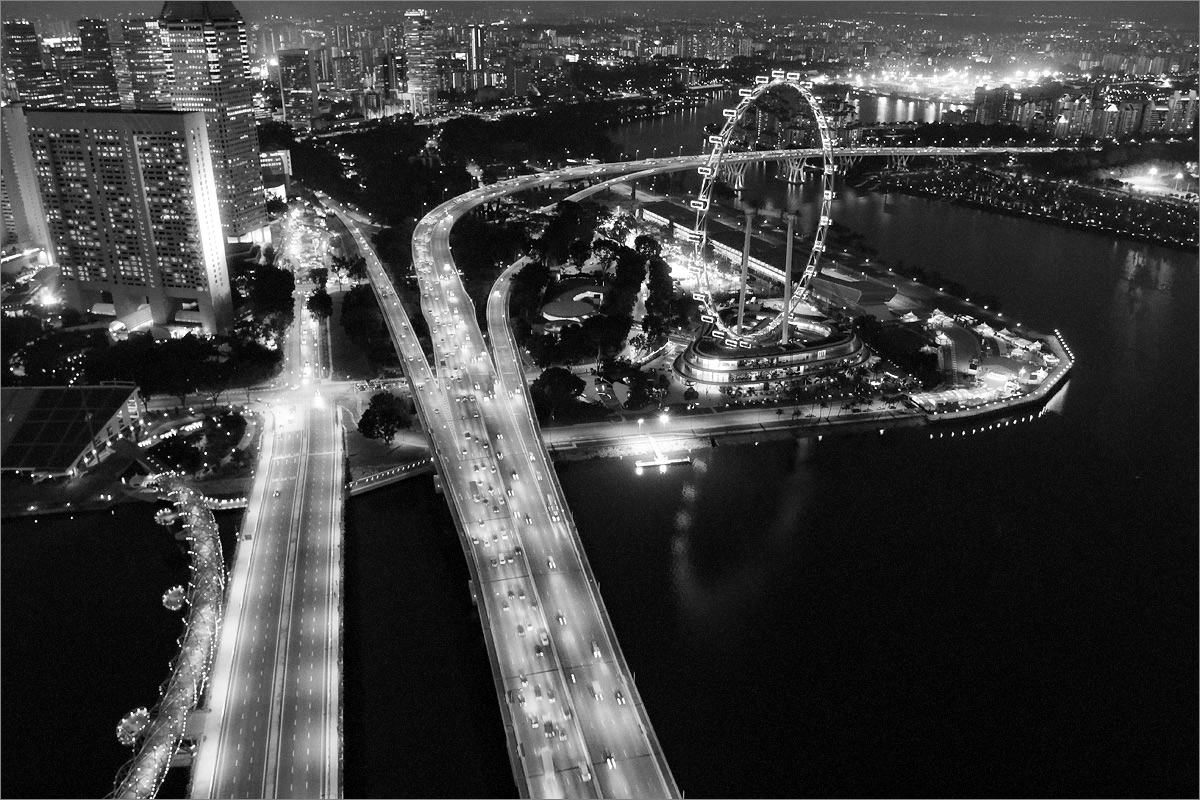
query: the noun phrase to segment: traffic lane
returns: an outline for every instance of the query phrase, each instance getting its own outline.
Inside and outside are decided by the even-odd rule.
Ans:
[[[226,712],[230,726],[222,741],[229,740],[218,759],[217,776],[214,782],[214,796],[254,797],[262,794],[262,774],[267,758],[267,736],[258,733],[269,725],[279,633],[278,620],[283,598],[278,590],[283,578],[279,552],[285,537],[286,523],[279,517],[282,504],[293,502],[296,489],[294,459],[286,459],[283,463],[274,465],[281,493],[277,499],[272,492],[263,523],[254,534],[256,540],[244,608],[263,609],[248,621],[244,614],[238,634],[238,650],[233,673],[234,677]]]
[[[578,764],[583,756],[583,741],[566,700],[567,692],[562,677],[549,652],[542,658],[531,656],[529,648],[521,646],[520,641],[526,640],[535,645],[539,644],[536,609],[527,617],[521,617],[521,601],[507,596],[510,591],[517,597],[524,593],[522,581],[503,581],[498,593],[493,593],[487,609],[503,618],[508,616],[510,629],[513,618],[522,619],[527,628],[525,634],[514,637],[510,631],[494,630],[498,647],[503,653],[501,660],[505,693],[503,700],[509,704],[516,730],[532,774],[538,774],[538,762],[529,760],[529,756],[540,748],[549,747],[562,767]],[[512,611],[495,610],[495,603],[506,598]],[[523,607],[528,612],[532,608],[527,604]]]
[[[553,633],[560,658],[565,667],[588,666],[611,658],[612,653],[608,646],[598,608],[591,600],[583,573],[577,570],[566,573],[538,576],[539,595],[547,606],[549,615],[555,624]]]
[[[328,646],[328,633],[324,624],[329,618],[329,608],[337,564],[332,563],[336,497],[333,419],[329,412],[316,413],[308,426],[310,466],[306,474],[307,489],[298,528],[304,537],[299,552],[296,576],[299,601],[291,617],[293,628],[289,636],[287,695],[281,716],[280,758],[281,774],[277,789],[287,783],[289,793],[310,794],[311,786],[325,790],[330,766],[327,759],[330,742],[330,723],[325,714],[331,670],[336,672],[336,663]]]

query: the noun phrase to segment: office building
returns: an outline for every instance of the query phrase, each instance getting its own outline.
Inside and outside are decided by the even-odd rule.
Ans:
[[[65,106],[65,89],[63,81],[45,67],[41,43],[32,22],[21,19],[3,21],[2,47],[3,51],[3,68],[7,83],[16,89],[17,97],[9,100],[18,100],[31,108],[60,108]]]
[[[130,94],[121,107],[141,111],[166,110],[171,108],[166,82],[167,64],[163,48],[162,29],[159,21],[155,19],[135,19],[123,23],[123,47],[129,76]]]
[[[111,56],[118,99],[119,107],[125,110],[134,110],[134,105],[132,82],[132,77],[128,62],[126,51],[123,24],[121,20],[108,20],[109,49]]]
[[[147,112],[29,111],[27,115],[30,152],[68,305],[77,309],[136,321],[129,328],[147,325],[197,327],[210,334],[226,331],[232,322],[232,304],[206,125],[203,113]]]
[[[225,236],[229,241],[262,241],[269,237],[261,179],[251,69],[245,24],[241,14],[231,2],[166,2],[160,16],[166,62],[166,92],[173,110],[205,112]]]
[[[316,55],[311,49],[287,49],[278,51],[279,77],[282,102],[286,121],[296,127],[308,129],[312,125],[312,121],[318,114],[318,91],[317,87],[318,73]]]
[[[438,78],[434,46],[434,33],[432,21],[424,10],[410,10],[404,14],[404,49],[406,61],[406,101],[410,111],[417,116],[428,116],[432,111],[432,105],[436,97]]]
[[[3,224],[2,242],[5,247],[12,245],[41,248],[48,259],[53,260],[54,254],[29,145],[29,133],[23,107],[19,104],[0,107],[0,207]]]
[[[77,108],[114,109],[121,107],[110,41],[108,22],[100,19],[83,19],[78,22],[79,37],[82,64],[72,72],[71,83]]]
[[[471,25],[465,29],[466,37],[467,72],[473,72],[482,69],[483,43],[483,27]]]

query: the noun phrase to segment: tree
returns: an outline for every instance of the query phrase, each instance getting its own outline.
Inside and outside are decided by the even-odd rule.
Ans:
[[[318,286],[323,291],[325,287],[328,279],[328,269],[321,267],[315,267],[309,270],[308,277],[310,281]]]
[[[529,387],[541,417],[544,410],[549,410],[549,419],[553,419],[555,413],[559,407],[581,395],[586,385],[582,379],[562,367],[551,367],[543,372]]]
[[[585,239],[581,238],[571,243],[568,249],[569,259],[572,264],[577,268],[581,268],[591,254],[591,247],[590,242]]]
[[[600,262],[602,271],[605,275],[615,265],[621,248],[618,243],[610,239],[604,238],[600,238],[592,245],[592,251]]]
[[[398,431],[410,427],[411,421],[405,401],[389,392],[380,392],[373,395],[368,406],[358,423],[358,430],[366,438],[383,440],[390,444]]]
[[[286,202],[276,197],[272,197],[267,200],[265,204],[266,211],[274,218],[287,212],[287,206]]]
[[[311,295],[306,304],[307,310],[311,313],[319,320],[327,320],[333,313],[332,299],[322,286]]]
[[[648,313],[653,313],[665,317],[670,315],[674,292],[674,283],[670,275],[670,267],[660,256],[652,255],[647,262],[648,279],[647,284],[648,291],[645,305]]]
[[[643,234],[636,237],[634,241],[634,248],[638,253],[648,257],[656,257],[660,255],[661,251],[661,246],[655,237],[645,234]]]
[[[295,287],[295,276],[289,271],[267,266],[258,266],[253,269],[248,287],[248,298],[252,314],[258,322],[262,323],[276,336],[281,335],[293,322],[295,313],[294,308],[293,294]]]
[[[356,281],[366,280],[368,277],[367,263],[365,258],[361,255],[346,262],[346,269],[348,277]]]

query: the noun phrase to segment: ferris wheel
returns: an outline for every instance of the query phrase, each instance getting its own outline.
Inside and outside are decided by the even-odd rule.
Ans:
[[[743,160],[729,150],[736,130],[750,108],[767,92],[786,87],[796,92],[813,116],[820,146],[822,163],[821,178],[820,212],[812,246],[802,275],[780,313],[769,322],[751,331],[739,330],[723,321],[713,300],[717,277],[705,258],[699,270],[700,290],[695,296],[703,302],[702,319],[714,325],[714,335],[722,334],[728,343],[735,346],[748,347],[766,342],[779,332],[784,321],[788,319],[796,303],[808,294],[810,282],[817,272],[819,259],[825,248],[826,233],[831,223],[830,209],[834,198],[834,171],[833,145],[827,121],[811,91],[811,83],[801,80],[800,73],[775,71],[769,76],[757,76],[754,86],[739,89],[741,99],[736,107],[723,111],[726,121],[721,132],[708,137],[712,147],[705,164],[697,168],[702,178],[699,194],[689,205],[696,211],[696,222],[691,238],[698,243],[698,250],[707,240],[707,222],[714,184],[720,180],[723,165]]]

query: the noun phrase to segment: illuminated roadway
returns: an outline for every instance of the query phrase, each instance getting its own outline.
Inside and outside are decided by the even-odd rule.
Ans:
[[[524,797],[661,797],[680,796],[617,641],[531,410],[519,360],[499,302],[489,302],[489,326],[494,334],[494,365],[449,250],[449,233],[456,219],[471,209],[513,192],[562,181],[606,178],[640,171],[669,171],[704,164],[706,155],[610,164],[595,164],[517,178],[486,186],[442,204],[419,222],[413,234],[413,261],[433,348],[433,364],[428,363],[389,278],[363,234],[345,209],[318,191],[317,196],[343,220],[367,259],[368,273],[400,355],[409,371],[419,414],[429,433],[438,470],[464,541],[495,676],[518,787]],[[729,160],[776,160],[817,155],[820,151],[794,150],[729,155]],[[967,152],[962,148],[903,148],[904,155],[947,155]],[[844,155],[890,155],[891,148],[844,148]],[[1014,148],[972,148],[969,152],[1011,152]]]
[[[296,332],[289,336],[281,380],[286,386],[269,412],[258,470],[239,539],[222,634],[210,685],[209,712],[193,766],[191,796],[221,798],[340,797],[340,635],[342,506],[344,483],[342,435],[332,402],[327,403],[312,372],[321,368],[316,326],[300,306],[302,293],[297,291]]]

